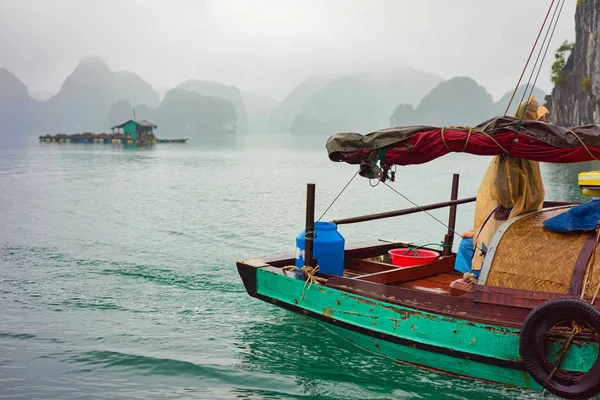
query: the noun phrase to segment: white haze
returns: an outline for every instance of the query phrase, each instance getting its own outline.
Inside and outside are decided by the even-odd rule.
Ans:
[[[360,72],[391,73],[405,65],[437,74],[446,79],[456,76],[469,76],[485,87],[497,98],[514,87],[551,1],[531,0],[482,1],[478,0],[213,0],[0,0],[0,66],[13,72],[33,91],[57,92],[65,78],[82,58],[89,55],[100,56],[114,70],[127,70],[137,73],[161,92],[191,78],[217,81],[280,98],[312,74],[340,74]],[[537,84],[548,93],[551,89],[550,72],[554,51],[564,39],[574,40],[574,17],[576,1],[568,1],[565,5]]]

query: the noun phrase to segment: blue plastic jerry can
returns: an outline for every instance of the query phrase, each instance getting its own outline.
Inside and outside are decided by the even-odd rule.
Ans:
[[[317,259],[317,263],[320,273],[341,276],[344,274],[344,256],[345,240],[343,236],[338,232],[336,224],[331,222],[317,222],[315,225],[315,235],[313,247],[313,258]],[[300,268],[304,267],[305,245],[305,229],[296,238],[296,254],[295,265]]]

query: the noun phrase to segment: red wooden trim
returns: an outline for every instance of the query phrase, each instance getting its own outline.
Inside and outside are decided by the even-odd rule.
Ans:
[[[546,301],[556,298],[574,298],[579,297],[555,293],[497,287],[476,285],[473,300],[476,303],[481,303],[508,306],[509,307],[523,308],[529,310],[534,308]]]
[[[397,267],[391,264],[380,262],[361,259],[353,258],[348,261],[346,268],[352,270],[364,272],[369,274],[396,269]]]
[[[420,279],[425,277],[442,273],[452,271],[454,266],[455,255],[443,257],[431,263],[427,264],[408,267],[396,268],[391,270],[379,272],[361,276],[355,279],[383,284],[386,284],[411,281],[411,280]]]

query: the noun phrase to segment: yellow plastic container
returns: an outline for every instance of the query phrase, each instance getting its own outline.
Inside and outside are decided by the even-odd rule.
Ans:
[[[578,175],[578,184],[581,189],[582,187],[582,194],[585,196],[596,197],[600,197],[600,171],[591,171],[589,172],[583,172]]]

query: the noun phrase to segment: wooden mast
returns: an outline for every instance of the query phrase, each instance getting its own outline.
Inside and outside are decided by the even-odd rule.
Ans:
[[[457,209],[457,205],[455,204],[450,206],[448,226],[448,231],[444,239],[444,246],[442,254],[445,255],[450,255],[452,252],[452,248],[455,231],[455,226]],[[453,201],[458,200],[459,174],[454,173],[453,176],[451,194],[450,200]]]
[[[307,186],[306,218],[305,227],[305,245],[304,266],[314,266],[313,261],[313,253],[314,235],[315,229],[314,222],[315,200],[315,184],[308,183]]]

